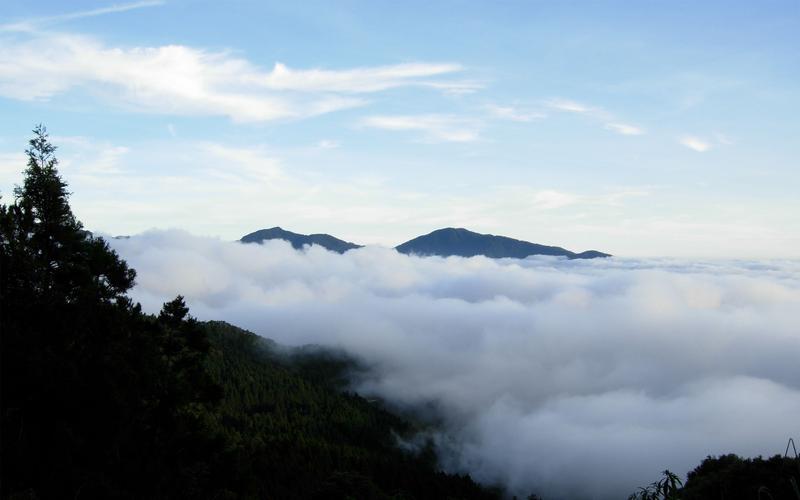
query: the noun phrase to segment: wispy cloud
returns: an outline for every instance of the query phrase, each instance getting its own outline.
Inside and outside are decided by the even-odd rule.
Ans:
[[[572,205],[580,201],[580,197],[570,193],[550,190],[544,190],[536,193],[532,198],[534,205],[543,209],[556,209]]]
[[[317,144],[317,147],[321,149],[332,149],[339,148],[341,145],[339,141],[327,139],[322,139],[324,140],[320,140]]]
[[[425,78],[451,74],[463,71],[463,67],[459,64],[447,63],[439,64],[415,63],[342,70],[326,70],[320,69],[300,70],[292,69],[282,63],[276,63],[269,74],[256,76],[252,83],[273,90],[286,90],[311,92],[316,91],[352,93],[364,93],[380,91],[402,86],[421,86],[444,90],[453,89],[476,88],[477,84],[473,84],[455,81],[427,81]]]
[[[117,4],[106,7],[45,17],[33,18],[9,24],[0,25],[0,31],[31,31],[49,25],[55,24],[72,20],[129,11],[142,8],[159,6],[165,3],[160,0],[146,0],[142,1],[123,4]]]
[[[622,135],[641,135],[646,132],[641,128],[633,125],[622,123],[608,123],[604,126],[608,129],[618,133]]]
[[[576,101],[557,98],[546,101],[545,105],[552,109],[563,112],[573,113],[585,116],[590,119],[604,123],[604,128],[619,134],[629,136],[635,136],[642,135],[646,133],[642,127],[635,125],[621,122],[616,118],[614,114],[600,107],[587,105]]]
[[[22,153],[0,153],[0,185],[7,190],[0,189],[0,196],[4,197],[0,201],[4,203],[9,203],[9,195],[11,195],[13,190],[13,186],[21,181],[21,174],[25,168],[27,157]]]
[[[546,101],[546,105],[551,108],[556,110],[581,114],[592,114],[601,111],[600,109],[588,106],[571,100],[557,98]]]
[[[286,178],[279,160],[268,155],[261,149],[247,149],[227,146],[216,143],[208,143],[200,145],[200,149],[210,158],[214,158],[217,165],[226,165],[226,167],[219,166],[211,168],[206,172],[218,177],[237,176],[240,180],[251,181],[256,181],[260,183],[276,181]]]
[[[433,142],[471,142],[479,139],[480,123],[475,120],[450,115],[430,114],[422,115],[391,115],[367,117],[361,121],[361,126],[396,131],[417,131],[423,133],[425,140]]]
[[[697,137],[691,136],[684,136],[678,139],[680,144],[688,148],[701,153],[705,152],[711,149],[712,145],[707,141],[703,139]]]
[[[513,106],[502,106],[494,104],[490,104],[485,106],[486,111],[494,118],[502,119],[520,122],[528,122],[546,117],[546,114],[538,111],[533,111],[523,110]]]
[[[630,198],[649,196],[651,194],[649,190],[644,188],[632,188],[616,189],[608,192],[590,194],[564,191],[555,189],[534,189],[517,186],[508,186],[497,189],[494,195],[504,201],[496,203],[503,206],[503,210],[512,211],[520,215],[530,211],[553,210],[571,207],[594,211],[623,206],[626,200]]]
[[[721,145],[725,145],[725,146],[734,144],[734,141],[724,134],[719,132],[715,132],[717,133],[714,133],[714,137],[717,143]]]
[[[303,118],[364,105],[368,101],[358,96],[398,87],[429,87],[441,90],[451,85],[458,88],[462,83],[439,78],[462,71],[461,65],[449,63],[419,63],[336,70],[310,69],[298,71],[278,62],[271,70],[265,70],[244,59],[234,57],[226,52],[213,52],[181,45],[150,47],[109,47],[90,37],[66,34],[10,33],[0,44],[0,96],[23,100],[46,100],[72,89],[83,89],[121,105],[152,113],[190,115],[221,115],[240,122]]]
[[[86,179],[87,178],[106,177],[112,175],[124,174],[123,161],[131,150],[126,146],[118,145],[103,141],[97,141],[85,136],[50,136],[53,143],[69,148],[71,154],[63,158],[60,164],[61,170],[70,177]]]

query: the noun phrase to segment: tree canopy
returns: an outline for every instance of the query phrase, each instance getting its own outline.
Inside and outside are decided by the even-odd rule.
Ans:
[[[158,320],[147,316],[125,295],[134,284],[135,272],[101,239],[84,230],[69,206],[67,186],[59,174],[53,147],[43,126],[37,126],[27,149],[28,162],[23,184],[15,189],[13,203],[0,206],[0,292],[2,320],[2,428],[3,434],[2,495],[29,489],[44,497],[61,497],[70,492],[91,497],[112,497],[121,492],[156,493],[169,491],[158,479],[198,461],[174,456],[179,448],[164,445],[163,440],[205,443],[189,407],[214,403],[218,392],[204,374],[203,354],[209,350],[195,322],[189,318],[181,297],[167,304]],[[200,485],[201,474],[191,480]]]
[[[127,295],[137,274],[102,239],[85,230],[71,211],[66,183],[58,173],[55,151],[43,126],[37,126],[27,150],[28,163],[23,184],[15,189],[12,203],[0,206],[0,323],[2,450],[0,497],[7,498],[361,498],[496,498],[469,478],[437,472],[430,454],[418,456],[401,451],[395,444],[394,435],[410,425],[357,396],[339,393],[346,360],[305,354],[289,365],[271,354],[259,337],[220,323],[203,324],[191,317],[183,296],[166,303],[157,317],[145,314]]]

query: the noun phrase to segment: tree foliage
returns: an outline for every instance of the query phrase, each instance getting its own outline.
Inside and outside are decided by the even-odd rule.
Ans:
[[[406,452],[397,447],[397,436],[413,433],[416,429],[408,422],[355,394],[335,390],[344,372],[354,368],[353,362],[338,354],[315,349],[286,350],[258,336],[222,322],[210,322],[203,325],[208,333],[212,348],[208,363],[213,378],[224,387],[224,396],[219,409],[220,427],[229,445],[228,472],[240,489],[254,498],[372,498],[377,499],[400,498],[498,498],[500,494],[480,487],[468,476],[446,474],[436,470],[432,449],[416,454]]]
[[[742,458],[733,454],[724,455],[717,457],[707,457],[701,464],[688,474],[686,483],[682,485],[680,479],[669,471],[665,471],[662,479],[630,495],[629,500],[659,500],[664,499],[687,500],[723,499],[730,500],[773,500],[782,499],[800,500],[800,457],[789,457],[788,453],[784,456],[776,455],[767,459],[761,457],[751,458]]]
[[[776,455],[766,459],[761,457],[751,458],[742,458],[736,455],[730,454],[717,457],[708,457],[697,467],[689,473],[681,498],[687,500],[697,500],[709,498],[723,498],[731,500],[789,499],[800,500],[800,491],[797,486],[800,479],[800,458]]]
[[[677,475],[668,470],[664,470],[662,479],[652,483],[649,486],[640,488],[637,492],[629,496],[627,500],[676,500],[681,497],[678,496],[682,482]]]
[[[127,295],[137,275],[102,239],[85,231],[70,209],[67,188],[57,169],[55,150],[43,126],[38,126],[30,143],[24,181],[9,205],[0,204],[0,323],[2,451],[0,498],[294,498],[318,495],[322,498],[388,498],[392,497],[489,498],[494,496],[467,478],[437,472],[425,458],[402,453],[393,443],[393,433],[409,425],[355,395],[341,394],[336,388],[344,361],[323,356],[294,364],[266,353],[262,340],[233,328],[202,324],[192,318],[182,296],[168,302],[157,316],[146,315]]]
[[[211,441],[201,432],[203,423],[194,407],[214,404],[213,393],[198,375],[204,368],[200,328],[174,312],[176,301],[165,306],[164,318],[157,321],[142,314],[125,294],[134,285],[135,273],[103,240],[84,230],[71,211],[66,186],[57,169],[57,162],[45,128],[38,126],[27,150],[28,162],[23,185],[15,188],[13,204],[0,208],[0,290],[2,321],[2,422],[3,438],[2,495],[30,489],[42,497],[81,496],[87,497],[166,496],[180,488],[198,488],[206,478],[192,467],[201,461],[188,452]]]

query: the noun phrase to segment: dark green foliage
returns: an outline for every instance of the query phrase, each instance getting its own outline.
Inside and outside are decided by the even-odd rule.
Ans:
[[[24,184],[15,190],[13,203],[0,206],[0,322],[2,450],[0,498],[299,498],[317,495],[323,498],[409,498],[486,498],[492,496],[469,479],[436,472],[425,460],[401,453],[394,445],[392,433],[407,430],[409,425],[354,395],[340,394],[342,372],[351,363],[337,354],[319,356],[312,350],[279,356],[273,344],[220,323],[205,325],[190,317],[182,296],[165,304],[158,317],[147,316],[125,295],[134,283],[135,273],[103,240],[84,230],[70,210],[67,192],[44,127],[34,129]]]
[[[36,127],[30,146],[24,184],[16,189],[14,203],[0,208],[0,291],[2,319],[2,495],[29,490],[44,498],[70,496],[89,498],[169,497],[182,492],[201,491],[208,478],[207,457],[222,446],[208,431],[207,411],[219,397],[219,392],[204,373],[204,353],[208,348],[198,327],[176,305],[181,299],[168,304],[159,320],[144,316],[125,294],[134,284],[135,273],[100,239],[83,230],[69,208],[67,189],[56,168],[55,149],[48,141],[44,127]]]
[[[689,473],[685,485],[681,486],[681,480],[674,474],[665,470],[663,479],[631,495],[629,500],[658,500],[662,499],[689,500],[752,500],[771,499],[800,500],[800,489],[797,484],[800,480],[800,458],[776,455],[768,459],[759,457],[745,459],[733,454],[716,457],[707,457],[699,466]]]
[[[676,500],[680,498],[679,493],[682,482],[677,475],[668,470],[662,472],[664,477],[660,480],[640,489],[635,493],[629,496],[627,500]]]
[[[788,499],[800,500],[800,494],[796,486],[800,480],[800,458],[782,457],[778,455],[765,459],[760,457],[744,459],[732,454],[715,457],[708,457],[699,466],[689,473],[686,484],[682,491],[681,499],[688,500],[713,499],[722,498],[729,500]]]
[[[230,472],[248,493],[257,497],[304,498],[497,498],[496,494],[482,489],[469,478],[436,472],[424,457],[406,453],[397,448],[395,435],[414,431],[408,423],[354,394],[343,393],[336,390],[346,371],[354,368],[354,363],[341,355],[314,348],[286,351],[259,337],[222,322],[210,322],[204,325],[214,348],[209,363],[211,373],[222,385],[225,393],[220,410],[224,431],[236,457],[232,462],[238,464]]]

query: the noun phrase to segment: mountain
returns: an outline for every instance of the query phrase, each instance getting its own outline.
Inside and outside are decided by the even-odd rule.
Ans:
[[[205,331],[211,347],[206,363],[211,377],[222,389],[222,398],[214,416],[218,431],[227,438],[228,447],[219,473],[231,482],[229,498],[390,499],[437,498],[499,500],[502,492],[478,485],[470,477],[444,473],[438,467],[432,440],[425,442],[417,454],[397,446],[402,440],[411,441],[422,428],[386,410],[377,402],[347,391],[349,374],[363,369],[343,352],[318,346],[286,347],[224,322],[213,321],[198,325]]]
[[[352,249],[359,248],[362,246],[336,238],[327,234],[318,234],[304,235],[285,230],[279,227],[259,230],[241,237],[240,241],[244,243],[261,243],[266,240],[281,239],[290,242],[294,248],[301,249],[306,245],[315,244],[340,254]]]
[[[462,228],[446,228],[434,231],[426,235],[415,238],[396,247],[397,251],[405,254],[471,257],[481,255],[493,258],[524,258],[531,255],[539,255],[562,256],[573,259],[609,257],[609,254],[593,250],[577,253],[559,247],[542,245],[502,236],[476,233]]]

